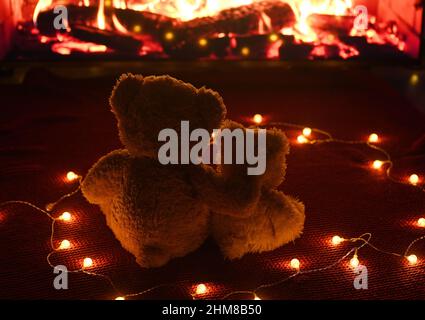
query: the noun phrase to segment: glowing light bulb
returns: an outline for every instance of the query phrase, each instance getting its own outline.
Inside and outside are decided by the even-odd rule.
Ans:
[[[310,128],[304,128],[302,133],[304,133],[302,134],[306,137],[309,137],[312,133],[312,129]]]
[[[308,139],[303,135],[299,135],[297,138],[297,142],[300,144],[303,144],[308,143]]]
[[[419,75],[415,73],[411,75],[409,81],[409,82],[412,86],[416,86],[418,84],[419,80]]]
[[[417,225],[420,227],[425,227],[425,218],[420,218],[419,220],[418,218]]]
[[[166,32],[164,36],[165,40],[170,41],[172,41],[174,38],[174,33],[170,32]]]
[[[71,182],[77,180],[79,177],[80,176],[75,173],[71,171],[69,172],[68,172],[66,176],[67,180]]]
[[[62,242],[60,244],[59,249],[62,250],[68,249],[72,246],[71,245],[70,241],[66,240],[62,240]]]
[[[295,258],[291,260],[290,264],[291,268],[299,270],[300,268],[300,261],[296,258]]]
[[[65,221],[70,221],[72,219],[72,215],[68,212],[63,212],[61,216],[59,218],[60,220]]]
[[[256,294],[254,297],[254,300],[261,300],[261,298],[259,298]]]
[[[259,124],[261,124],[263,121],[263,116],[260,114],[255,114],[252,119],[254,123]]]
[[[249,56],[251,51],[250,50],[248,47],[243,47],[241,50],[241,54],[244,56]]]
[[[197,295],[202,295],[207,293],[208,291],[208,289],[206,285],[204,284],[198,284],[195,291]]]
[[[90,258],[84,258],[83,263],[83,268],[89,268],[93,266],[93,260]]]
[[[198,42],[198,44],[202,47],[206,47],[208,44],[208,40],[204,38],[201,38]]]
[[[377,170],[381,169],[383,165],[383,162],[379,160],[375,160],[372,165],[373,168]]]
[[[411,265],[413,265],[417,263],[418,261],[418,259],[416,255],[413,254],[406,257],[406,258]]]
[[[116,297],[115,300],[121,300],[121,301],[126,299],[124,298],[126,297],[118,296],[120,297]]]
[[[272,34],[269,36],[269,40],[272,42],[275,42],[279,40],[279,36],[276,34]]]
[[[418,175],[416,174],[412,174],[409,178],[409,182],[413,185],[417,185],[419,183],[420,179]]]
[[[336,235],[336,237],[335,235],[332,239],[332,244],[334,245],[338,245],[346,240],[342,238],[341,237]]]
[[[359,262],[360,263],[358,258],[357,255],[353,255],[355,256],[350,260],[350,264],[353,268],[357,268],[359,266]]]
[[[375,143],[379,142],[379,136],[375,133],[374,133],[370,135],[368,141],[371,143]]]

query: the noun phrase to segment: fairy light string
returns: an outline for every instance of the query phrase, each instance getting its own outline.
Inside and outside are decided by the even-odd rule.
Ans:
[[[365,247],[368,247],[379,253],[407,259],[411,265],[417,263],[418,259],[416,255],[410,253],[414,245],[425,239],[425,235],[415,239],[411,242],[403,253],[393,252],[381,249],[371,243],[372,233],[364,233],[358,237],[347,239],[335,236],[330,240],[335,247],[344,242],[349,242],[355,245],[340,258],[328,265],[322,267],[304,270],[298,259],[294,258],[289,265],[297,271],[274,282],[264,283],[253,289],[232,291],[221,297],[222,301],[237,295],[250,295],[255,300],[261,300],[260,293],[267,289],[281,285],[298,276],[326,271],[337,266],[351,256],[350,265],[354,267],[362,263],[358,260],[359,251]],[[425,192],[424,188],[420,185],[418,176],[414,174],[407,181],[399,179],[392,175],[394,164],[390,154],[384,149],[376,145],[379,141],[378,135],[372,134],[367,141],[359,140],[344,140],[335,138],[328,132],[315,128],[311,128],[296,124],[283,122],[273,122],[266,125],[277,127],[295,129],[302,133],[297,137],[297,143],[316,145],[328,143],[334,143],[348,145],[364,145],[381,153],[384,159],[373,161],[372,169],[380,169],[386,164],[385,175],[392,182],[406,185],[408,184]],[[77,188],[71,192],[60,197],[57,201],[47,204],[45,210],[27,201],[8,201],[1,203],[0,207],[11,205],[25,205],[47,216],[51,221],[50,244],[51,250],[46,258],[48,265],[52,268],[56,267],[50,259],[57,253],[72,249],[72,244],[64,238],[58,247],[55,243],[55,227],[56,223],[69,221],[73,217],[67,212],[56,218],[51,213],[61,202],[79,193],[81,189],[81,184],[83,177],[68,171],[67,180],[71,183],[78,182]],[[108,282],[116,293],[115,300],[124,300],[128,298],[142,297],[147,294],[164,287],[181,287],[181,283],[161,284],[139,292],[123,294],[116,286],[109,276],[92,271],[95,267],[92,260],[86,257],[81,268],[73,270],[67,270],[68,273],[83,273],[89,276],[100,278]],[[191,289],[189,293],[192,299],[201,299],[208,294],[209,288],[205,284],[199,283],[195,290]],[[260,126],[264,119],[260,114],[256,114],[253,119],[255,125]],[[325,139],[312,139],[312,134],[325,136]],[[421,217],[418,221],[419,226],[425,223]]]

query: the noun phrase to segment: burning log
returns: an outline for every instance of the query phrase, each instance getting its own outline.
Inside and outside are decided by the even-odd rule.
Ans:
[[[252,4],[224,10],[220,11],[217,15],[210,17],[204,17],[185,22],[162,15],[144,11],[137,11],[126,9],[109,8],[105,9],[105,16],[108,21],[111,21],[114,15],[127,30],[133,30],[134,26],[138,25],[142,33],[148,34],[161,42],[170,40],[165,36],[171,32],[173,33],[172,40],[176,42],[185,41],[196,41],[202,37],[209,37],[221,33],[231,33],[240,35],[258,33],[260,23],[268,31],[279,32],[282,28],[294,25],[297,20],[291,6],[283,2],[279,2],[266,0],[261,2],[256,2]],[[94,6],[89,7],[81,6],[73,6],[71,5],[67,7],[69,20],[68,22],[71,29],[83,25],[93,24],[97,17],[98,8]],[[41,33],[46,34],[54,34],[57,32],[54,28],[53,22],[56,16],[52,10],[48,10],[40,13],[37,19],[37,26]]]
[[[219,56],[224,55],[226,51],[223,46],[224,40],[216,37],[219,34],[230,34],[246,36],[241,38],[241,42],[248,42],[244,45],[238,46],[235,53],[238,56],[259,58],[266,55],[268,41],[266,36],[255,37],[259,32],[260,25],[269,32],[278,32],[285,27],[293,26],[296,22],[296,18],[294,13],[289,5],[283,2],[267,1],[262,1],[248,5],[222,10],[216,16],[198,18],[187,22],[178,22],[171,32],[164,33],[163,37],[159,39],[168,54],[174,57],[178,51],[181,57],[182,48],[190,48],[195,46],[194,50],[195,54],[203,51],[196,47],[200,41],[216,44],[216,48],[220,48],[219,52],[212,52]],[[173,36],[168,38],[167,34]],[[217,40],[211,40],[217,38]]]
[[[198,18],[190,21],[181,23],[177,25],[176,33],[179,38],[186,39],[196,38],[210,36],[214,34],[223,33],[227,34],[230,33],[241,35],[254,34],[258,33],[260,24],[263,24],[264,28],[271,32],[278,32],[285,27],[289,27],[294,25],[296,21],[296,17],[291,7],[287,3],[272,1],[262,1],[248,5],[222,10],[216,16]]]
[[[340,48],[336,45],[331,44],[331,45],[322,44],[322,45],[317,46],[311,51],[310,55],[311,59],[316,60],[320,60],[331,59],[335,60],[340,58]]]
[[[226,36],[219,38],[216,37],[212,38],[203,38],[196,42],[181,42],[177,45],[171,45],[168,43],[164,43],[164,52],[175,59],[184,60],[189,60],[211,56],[214,56],[219,58],[223,58],[229,55],[230,47],[230,38]]]
[[[366,56],[370,59],[380,61],[387,59],[392,59],[393,61],[397,61],[404,62],[409,60],[408,56],[404,52],[399,50],[398,48],[394,46],[389,44],[385,44],[369,43],[368,42],[366,37],[359,37],[356,36],[352,37],[345,37],[341,39],[345,43],[352,46],[356,47],[360,54],[359,56]]]
[[[119,36],[114,32],[104,30],[100,30],[96,28],[84,26],[73,26],[71,30],[71,35],[77,39],[98,44],[103,44],[109,48],[114,49],[121,52],[138,54],[143,44],[141,41],[134,38],[130,36],[120,34]]]
[[[311,28],[317,32],[325,31],[334,34],[341,36],[349,35],[354,25],[354,21],[355,17],[351,16],[339,16],[323,14],[313,14],[308,17],[308,23]]]
[[[132,30],[135,25],[139,26],[142,31],[153,36],[158,36],[164,32],[164,30],[171,30],[176,22],[175,19],[149,12],[143,12],[126,9],[107,8],[105,11],[105,16],[107,20],[111,21],[113,16],[115,15],[122,25],[129,30]],[[87,7],[70,5],[67,6],[68,12],[68,22],[70,29],[74,28],[75,26],[92,25],[97,20],[98,7],[93,6]],[[37,18],[37,27],[42,34],[51,35],[56,33],[53,22],[56,16],[52,9],[40,13]]]
[[[308,60],[310,54],[314,48],[314,45],[310,43],[296,43],[293,36],[283,36],[283,43],[279,50],[280,60]]]
[[[174,19],[166,16],[144,11],[138,11],[126,9],[115,9],[113,13],[115,14],[118,19],[127,30],[133,30],[135,26],[140,26],[141,32],[149,35],[158,39],[163,37],[164,33],[173,29],[178,22]]]

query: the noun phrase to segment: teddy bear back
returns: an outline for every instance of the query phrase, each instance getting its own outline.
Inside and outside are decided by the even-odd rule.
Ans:
[[[188,181],[189,167],[163,166],[154,159],[147,157],[133,157],[125,150],[117,150],[103,157],[92,167],[82,183],[82,191],[88,201],[100,206],[105,216],[107,224],[123,247],[133,254],[140,265],[144,267],[157,267],[163,265],[173,258],[183,256],[199,247],[208,235],[209,209],[195,194],[192,186]]]

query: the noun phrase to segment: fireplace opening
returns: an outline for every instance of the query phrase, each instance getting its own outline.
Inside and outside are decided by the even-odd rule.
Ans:
[[[77,59],[94,58],[99,59],[186,60],[373,60],[409,61],[420,59],[423,16],[422,1],[418,0],[116,0],[0,0],[0,56],[3,60],[66,59]]]

